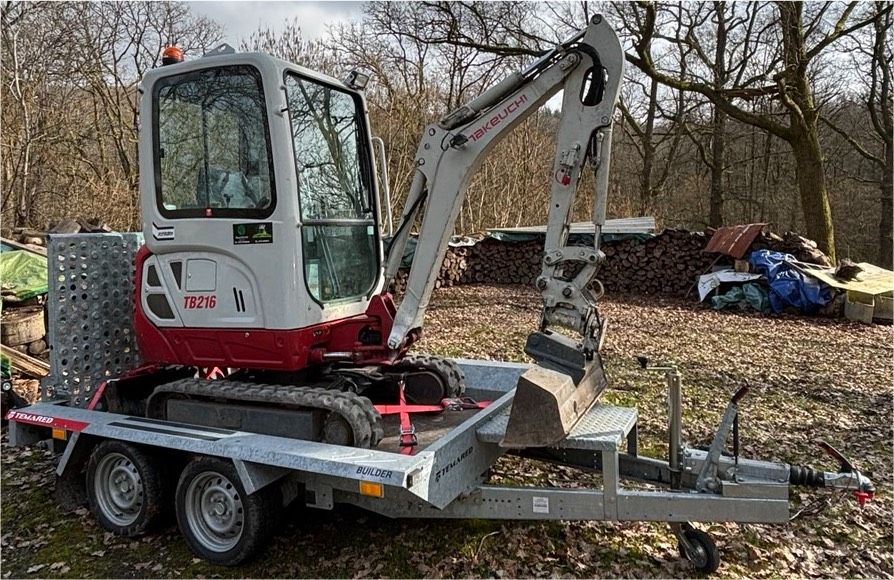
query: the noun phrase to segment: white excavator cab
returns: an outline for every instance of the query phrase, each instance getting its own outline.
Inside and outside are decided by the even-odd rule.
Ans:
[[[366,106],[362,93],[342,82],[262,54],[242,54],[226,51],[195,60],[160,67],[145,75],[142,84],[141,120],[151,131],[141,131],[140,148],[142,207],[146,244],[152,255],[143,265],[145,270],[154,265],[158,285],[143,296],[146,315],[158,327],[182,327],[294,329],[364,312],[371,295],[381,291],[381,241],[379,236],[376,182]]]

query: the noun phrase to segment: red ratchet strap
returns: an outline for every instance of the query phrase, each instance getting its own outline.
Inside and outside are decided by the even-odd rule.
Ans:
[[[409,416],[414,413],[430,413],[448,411],[476,409],[485,409],[492,401],[476,401],[468,397],[454,398],[445,398],[437,405],[415,405],[407,404],[406,400],[404,379],[398,382],[399,392],[399,401],[397,405],[375,405],[375,409],[382,415],[399,414],[400,424],[400,445],[402,454],[412,455],[415,447],[418,443],[415,428]]]
[[[405,391],[405,382],[402,377],[399,383],[399,403],[400,409],[399,413],[400,425],[400,433],[399,442],[402,454],[413,455],[413,448],[418,445],[418,440],[416,434],[415,428],[410,418],[410,413],[407,409],[408,406],[406,402]]]

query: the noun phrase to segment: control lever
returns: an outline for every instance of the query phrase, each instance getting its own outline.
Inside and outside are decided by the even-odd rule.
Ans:
[[[843,478],[848,481],[853,480],[858,488],[853,493],[861,507],[864,506],[865,502],[873,498],[875,489],[873,484],[856,469],[851,461],[838,450],[826,441],[820,439],[815,442],[829,455],[839,463],[839,469],[837,474],[824,473],[825,486],[830,487],[841,487],[839,480]]]
[[[708,452],[705,462],[696,482],[696,490],[718,492],[720,483],[717,475],[720,457],[730,432],[734,427],[738,413],[738,404],[750,389],[746,381],[731,398],[724,413]],[[733,447],[738,448],[738,440]]]

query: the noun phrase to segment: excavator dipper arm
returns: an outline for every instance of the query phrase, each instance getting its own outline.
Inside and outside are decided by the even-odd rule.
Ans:
[[[541,328],[530,336],[525,350],[543,367],[520,381],[515,408],[527,407],[525,394],[535,395],[529,404],[538,408],[513,415],[505,444],[512,446],[550,445],[561,439],[597,397],[605,382],[598,354],[600,324],[596,303],[602,288],[594,276],[603,257],[598,245],[605,214],[611,144],[611,124],[624,66],[623,50],[615,33],[601,16],[595,16],[586,29],[549,51],[524,70],[511,75],[481,95],[426,128],[416,156],[416,170],[402,218],[388,251],[385,274],[389,282],[398,272],[413,221],[424,205],[424,215],[403,301],[398,310],[387,345],[400,350],[419,330],[469,182],[477,168],[495,145],[560,90],[565,90],[558,132],[542,271],[536,283],[543,297]],[[592,206],[595,228],[594,247],[567,246],[572,210],[583,168],[588,160],[595,171],[595,193]],[[538,436],[512,437],[512,424],[526,422],[530,413],[543,414],[543,404],[554,407],[557,420]],[[579,343],[548,330],[557,326],[571,329],[581,336]]]

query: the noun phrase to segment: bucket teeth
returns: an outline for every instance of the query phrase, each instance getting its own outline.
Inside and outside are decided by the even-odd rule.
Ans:
[[[572,340],[560,335],[539,332],[530,335],[525,351],[537,361],[537,365],[530,368],[519,378],[505,435],[500,445],[507,448],[544,447],[555,445],[567,436],[579,419],[587,412],[607,385],[600,356],[596,353],[587,361]]]

